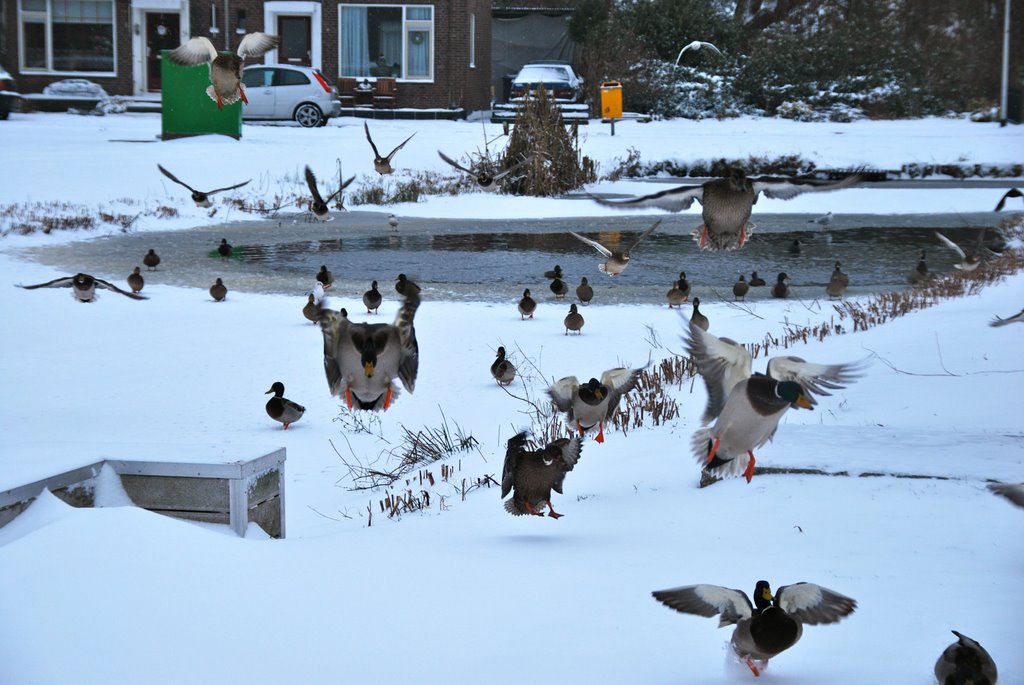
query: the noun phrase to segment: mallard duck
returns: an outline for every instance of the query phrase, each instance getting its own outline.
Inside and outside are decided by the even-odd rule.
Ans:
[[[673,282],[672,288],[666,293],[666,298],[670,309],[674,307],[674,306],[681,307],[682,303],[686,301],[686,298],[680,286],[680,282],[678,280]]]
[[[397,231],[399,227],[399,221],[397,217],[393,214],[389,214],[387,222],[391,230]]]
[[[1024,193],[1016,188],[1012,188],[1003,195],[993,211],[998,212],[1002,210],[1007,200],[1014,197],[1024,197]]]
[[[766,285],[766,283],[764,279],[758,276],[758,272],[753,270],[749,283],[751,287],[758,287]]]
[[[625,200],[609,200],[593,198],[601,204],[622,209],[656,207],[676,212],[688,209],[696,199],[701,203],[703,224],[694,234],[700,248],[712,250],[734,249],[743,247],[752,229],[749,223],[753,205],[762,191],[769,198],[786,200],[806,192],[832,191],[850,187],[860,182],[862,176],[854,174],[836,182],[807,179],[762,177],[749,179],[742,170],[732,169],[728,177],[708,181],[700,185],[682,186],[653,194]]]
[[[198,191],[182,181],[175,176],[165,168],[158,164],[158,168],[162,174],[166,176],[169,180],[186,188],[191,192],[191,198],[197,207],[204,208],[208,208],[212,206],[212,202],[209,198],[210,195],[220,192],[236,189],[247,185],[251,179],[241,183],[230,186],[209,191]]]
[[[994,493],[1003,496],[1018,507],[1024,507],[1024,483],[1018,484],[991,483],[987,487]]]
[[[503,346],[499,346],[496,354],[496,358],[490,367],[491,374],[500,385],[508,385],[514,380],[516,372],[516,368],[506,357],[506,351]]]
[[[140,272],[140,267],[134,267],[132,273],[127,278],[127,282],[132,292],[138,294],[143,289],[145,282],[143,277]]]
[[[911,273],[908,280],[911,285],[918,286],[922,286],[926,285],[933,280],[933,276],[929,271],[925,259],[925,250],[921,249],[919,255],[919,259],[914,269]]]
[[[143,258],[143,264],[151,271],[155,271],[161,260],[158,254],[151,247]]]
[[[374,170],[381,175],[387,175],[393,173],[394,170],[391,164],[391,160],[398,150],[402,149],[405,145],[415,134],[415,132],[397,146],[385,157],[381,156],[370,134],[367,123],[364,120],[364,128],[366,137],[374,153]]]
[[[290,424],[299,420],[305,412],[305,407],[283,397],[284,391],[284,384],[276,381],[266,393],[275,395],[266,403],[266,413],[273,419],[283,424],[283,428],[287,430]]]
[[[975,640],[953,630],[952,633],[959,639],[944,650],[935,664],[934,673],[940,685],[996,685],[998,676],[997,668],[990,654]]]
[[[983,247],[983,241],[986,229],[982,227],[979,232],[976,246],[968,254],[955,243],[947,237],[938,231],[934,232],[937,237],[960,257],[960,261],[954,264],[954,268],[967,272],[971,272],[977,269],[981,265],[982,261],[981,251]]]
[[[564,274],[560,265],[556,264],[553,269],[544,272],[544,278],[551,280],[556,279],[560,279],[564,278]]]
[[[316,281],[320,283],[324,290],[330,289],[333,286],[334,276],[324,263],[320,268],[315,276]]]
[[[746,294],[749,292],[749,284],[745,281],[745,276],[740,274],[738,280],[733,286],[732,291],[735,299],[745,299]]]
[[[537,307],[537,302],[532,298],[530,289],[525,289],[522,298],[518,304],[518,310],[521,315],[521,320],[527,318],[532,319]]]
[[[277,36],[254,32],[244,36],[238,45],[236,53],[221,55],[209,39],[201,36],[192,38],[182,45],[168,53],[168,59],[173,63],[186,66],[208,63],[211,84],[206,91],[209,97],[216,102],[218,109],[222,109],[224,104],[232,104],[240,99],[248,104],[242,82],[242,70],[245,59],[260,57],[279,44],[280,40]]]
[[[307,304],[303,305],[302,313],[306,319],[314,323],[318,323],[320,316],[321,307],[313,294],[309,294]]]
[[[327,311],[321,315],[320,324],[324,339],[324,368],[329,387],[332,394],[345,400],[346,407],[364,410],[387,410],[400,392],[393,381],[399,380],[408,392],[413,393],[418,370],[419,357],[414,325],[414,317],[420,303],[419,289],[407,288],[407,294],[393,324],[352,323],[345,315]]]
[[[580,283],[576,289],[576,294],[581,304],[588,305],[593,298],[594,292],[592,287],[589,283],[587,277],[582,277]]]
[[[680,271],[678,280],[679,284],[679,288],[682,293],[684,302],[687,301],[691,293],[691,285],[688,281],[685,271]]]
[[[786,273],[782,272],[778,274],[776,283],[774,284],[771,292],[772,297],[781,299],[789,296],[789,288],[787,283],[790,279]]]
[[[792,255],[800,255],[802,250],[802,241],[798,238],[793,240],[790,244],[787,249],[788,253]]]
[[[31,285],[21,285],[17,286],[26,289],[35,289],[47,287],[72,287],[72,295],[79,302],[92,302],[98,299],[95,292],[97,288],[110,290],[136,300],[146,300],[145,296],[123,290],[106,281],[84,273],[78,273],[73,276],[62,277],[43,283]]]
[[[231,257],[233,253],[233,247],[227,242],[226,238],[222,238],[222,239],[217,249],[217,251],[222,260],[227,259]]]
[[[418,295],[422,289],[418,285],[407,277],[405,273],[400,273],[397,277],[395,285],[395,289],[398,294],[404,297],[407,297],[414,293]]]
[[[769,583],[763,579],[756,583],[752,602],[744,592],[716,585],[702,584],[679,587],[652,592],[654,599],[679,612],[711,617],[720,614],[719,627],[735,625],[731,639],[732,650],[756,677],[766,667],[768,660],[793,646],[802,636],[803,624],[814,625],[834,623],[851,614],[857,607],[856,600],[819,585],[803,582],[780,587],[773,597]]]
[[[836,261],[829,282],[826,286],[826,294],[831,299],[840,299],[844,296],[849,284],[849,276],[842,271],[840,262]]]
[[[371,282],[370,289],[364,292],[362,298],[363,303],[367,308],[367,313],[377,313],[378,309],[382,302],[382,296],[378,289],[378,284],[376,280]]]
[[[339,188],[324,199],[319,192],[316,178],[314,173],[308,165],[305,168],[305,178],[312,197],[310,204],[310,210],[316,220],[325,222],[333,220],[329,210],[329,203],[337,197],[339,200],[340,209],[344,210],[344,206],[340,199],[340,195],[344,189],[348,187],[354,180],[356,176],[352,176],[341,184]]]
[[[561,495],[566,472],[572,471],[579,458],[582,448],[580,438],[561,438],[538,450],[530,451],[526,449],[527,433],[522,432],[508,440],[502,478],[502,500],[512,492],[513,497],[505,502],[505,510],[514,516],[529,515],[543,516],[543,510],[547,508],[548,516],[557,519],[563,515],[554,511],[550,498],[552,489]]]
[[[993,327],[999,327],[1018,322],[1024,322],[1024,309],[1023,309],[1015,315],[1003,318],[996,316],[990,321],[989,325]]]
[[[704,314],[699,311],[700,299],[695,297],[693,300],[693,307],[690,319],[690,322],[695,325],[706,331],[709,329],[709,320]]]
[[[560,278],[555,278],[550,284],[549,288],[556,298],[563,299],[568,292],[568,285]]]
[[[603,425],[605,421],[610,421],[617,410],[621,396],[636,387],[640,373],[640,369],[615,368],[604,371],[599,382],[595,377],[581,385],[575,376],[564,377],[548,388],[548,393],[558,411],[567,413],[569,421],[574,421],[581,437],[597,426],[598,430],[596,441],[602,444],[604,440]]]
[[[568,335],[570,330],[576,332],[577,334],[581,334],[581,330],[585,322],[583,317],[578,311],[577,304],[571,304],[569,312],[564,320],[565,330],[565,335]]]
[[[225,300],[228,290],[221,278],[216,278],[215,282],[209,289],[209,293],[216,302],[220,302]]]
[[[569,233],[581,241],[589,245],[606,257],[606,261],[597,267],[600,271],[611,276],[619,276],[628,265],[631,258],[631,252],[660,225],[661,220],[657,220],[654,224],[644,231],[640,235],[625,251],[614,252],[605,247],[598,242],[571,231]]]
[[[811,363],[794,356],[773,357],[768,361],[766,375],[752,375],[752,363],[750,354],[745,347],[728,338],[719,338],[690,323],[685,341],[688,353],[695,363],[707,389],[708,399],[701,421],[705,426],[715,419],[712,428],[702,428],[695,433],[692,444],[695,456],[705,471],[717,476],[742,473],[749,483],[752,478],[755,460],[752,450],[771,440],[785,411],[791,407],[810,409],[816,404],[813,394],[830,395],[829,390],[841,389],[860,376],[865,364],[861,362],[826,365]]]
[[[473,177],[476,183],[477,187],[487,192],[492,192],[497,190],[499,181],[505,177],[513,173],[529,162],[533,158],[527,157],[502,171],[493,175],[485,171],[477,172],[462,166],[439,150],[438,151],[440,158],[452,167]]]

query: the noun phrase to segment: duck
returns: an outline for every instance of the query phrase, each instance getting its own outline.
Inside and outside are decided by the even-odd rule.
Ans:
[[[173,182],[184,187],[190,191],[192,200],[197,207],[202,208],[208,208],[212,206],[212,201],[209,199],[212,194],[236,189],[247,185],[252,179],[237,184],[208,191],[199,191],[179,179],[173,174],[161,165],[157,164],[159,171],[166,177]]]
[[[676,212],[688,209],[695,199],[702,204],[702,225],[693,233],[699,248],[713,251],[743,248],[753,228],[749,223],[752,208],[762,192],[767,198],[787,200],[807,192],[828,192],[852,187],[862,180],[861,174],[852,174],[838,181],[825,181],[812,179],[764,177],[750,178],[741,169],[733,168],[726,177],[711,180],[699,185],[681,186],[649,195],[622,200],[610,200],[591,196],[600,204],[620,209],[630,209],[654,207]]]
[[[993,211],[997,212],[1002,211],[1008,199],[1016,197],[1024,197],[1024,193],[1020,190],[1016,188],[1012,188],[1004,194]]]
[[[136,294],[140,293],[144,286],[145,282],[143,277],[140,272],[140,267],[134,267],[132,273],[127,278],[127,282],[132,292]]]
[[[928,284],[934,277],[929,271],[925,259],[925,250],[920,249],[918,261],[914,269],[911,273],[908,280],[911,285],[918,286],[923,286]]]
[[[1017,506],[1024,508],[1024,483],[1016,484],[990,483],[987,488],[994,493],[1004,497]]]
[[[580,283],[576,289],[576,295],[581,304],[585,306],[588,305],[593,298],[594,293],[593,288],[589,283],[587,277],[582,277]]]
[[[382,302],[382,296],[378,289],[378,282],[374,279],[371,283],[370,289],[364,292],[362,298],[363,303],[367,308],[367,313],[377,313],[378,309]]]
[[[309,294],[307,304],[303,305],[302,313],[306,319],[314,323],[318,323],[320,316],[321,306],[316,300],[314,294]]]
[[[530,289],[525,289],[522,297],[518,304],[518,310],[521,315],[521,320],[528,318],[532,319],[537,307],[536,301],[532,298]]]
[[[750,278],[749,285],[752,287],[760,287],[766,285],[766,281],[762,278],[758,276],[758,271],[753,271]]]
[[[755,586],[752,601],[743,591],[710,584],[690,585],[655,591],[651,594],[656,600],[675,611],[709,617],[720,614],[719,627],[735,625],[730,641],[733,651],[755,676],[759,676],[769,660],[796,644],[801,638],[804,624],[813,625],[836,623],[854,612],[857,606],[856,600],[814,583],[802,582],[780,587],[773,595],[769,582],[760,579]]]
[[[393,213],[388,216],[387,222],[389,226],[392,231],[397,231],[399,227],[399,220]]]
[[[62,277],[43,283],[31,285],[18,285],[24,289],[35,289],[47,287],[72,287],[72,296],[78,301],[83,303],[92,302],[98,299],[95,289],[106,289],[136,300],[144,300],[148,298],[139,294],[123,290],[104,280],[85,273],[78,273],[73,276]]]
[[[578,311],[577,305],[574,303],[570,305],[570,311],[564,319],[565,333],[567,336],[570,330],[576,332],[577,334],[581,334],[581,330],[585,322],[583,317]]]
[[[686,301],[686,298],[678,280],[674,281],[671,289],[666,294],[666,298],[670,309],[674,307],[681,307],[682,303]]]
[[[554,510],[551,500],[551,490],[563,495],[564,475],[573,469],[581,454],[582,444],[578,437],[558,439],[537,450],[527,450],[528,433],[522,432],[509,439],[503,468],[501,498],[506,498],[511,493],[513,497],[505,501],[504,507],[507,512],[515,516],[529,515],[542,516],[545,508],[549,517],[557,519],[563,515]]]
[[[742,473],[749,484],[753,475],[755,460],[753,451],[773,438],[783,414],[791,407],[810,409],[817,403],[813,395],[830,395],[830,390],[841,389],[861,377],[866,361],[825,365],[808,362],[797,356],[779,356],[769,359],[765,374],[752,374],[752,360],[749,351],[742,345],[728,338],[719,338],[690,322],[684,344],[704,382],[709,397],[701,418],[702,428],[695,432],[692,443],[694,454],[704,471],[718,477]],[[714,420],[714,426],[706,428]]]
[[[228,290],[221,278],[216,278],[215,282],[209,289],[209,293],[215,302],[220,302],[225,300]]]
[[[568,285],[560,278],[555,278],[550,284],[549,288],[556,298],[563,299],[568,292]]]
[[[394,170],[391,164],[391,160],[397,152],[404,147],[415,134],[415,132],[397,146],[385,157],[381,156],[369,132],[368,124],[364,121],[364,128],[366,137],[374,153],[374,160],[373,164],[376,172],[381,175],[387,175],[392,174]]]
[[[319,319],[324,341],[324,370],[331,394],[343,399],[348,409],[375,411],[387,411],[399,394],[396,379],[410,394],[414,391],[419,362],[418,347],[414,325],[414,316],[420,304],[419,288],[407,288],[404,300],[392,324],[353,323],[346,315],[325,310]]]
[[[598,266],[599,271],[610,276],[619,276],[629,264],[632,251],[645,239],[660,226],[662,220],[658,220],[651,226],[641,233],[639,237],[624,251],[613,252],[598,242],[571,231],[568,233],[581,241],[589,245],[606,257],[606,261]]]
[[[418,294],[421,290],[420,286],[408,278],[405,273],[400,273],[397,277],[395,285],[395,289],[398,294],[404,297],[407,297],[413,293]]]
[[[954,268],[967,272],[975,271],[982,263],[981,251],[983,246],[983,241],[986,228],[982,227],[979,233],[976,247],[968,254],[954,242],[938,231],[933,231],[940,241],[954,251],[959,256],[960,261],[954,264]]]
[[[848,287],[849,281],[849,276],[842,271],[840,262],[836,261],[834,269],[826,286],[826,295],[831,299],[842,299]]]
[[[1004,318],[996,316],[990,321],[989,325],[992,327],[999,327],[1018,322],[1024,322],[1024,308],[1021,311],[1014,315]]]
[[[749,284],[745,281],[745,276],[741,274],[733,287],[732,291],[735,299],[745,299],[746,294],[749,292]]]
[[[554,268],[550,270],[544,271],[544,278],[551,280],[558,279],[563,279],[564,275],[561,267],[559,264],[555,264]]]
[[[161,260],[158,254],[151,247],[143,258],[143,264],[151,271],[155,271],[157,266],[160,264]]]
[[[802,250],[802,241],[798,238],[792,241],[786,250],[792,255],[800,255]]]
[[[307,165],[304,172],[306,181],[312,197],[309,207],[314,219],[324,222],[333,220],[328,207],[329,203],[336,198],[339,198],[340,209],[346,211],[343,204],[340,199],[340,195],[344,189],[348,187],[355,179],[354,175],[342,183],[339,188],[324,199],[319,192],[316,176],[309,166]]]
[[[496,357],[490,368],[491,374],[499,385],[509,385],[514,380],[516,373],[516,367],[506,357],[506,351],[503,346],[499,346],[497,350]]]
[[[233,253],[233,247],[227,242],[226,238],[222,238],[222,239],[217,249],[217,251],[222,260],[225,260],[231,257]]]
[[[709,327],[709,320],[704,314],[699,311],[700,299],[695,297],[693,300],[693,307],[690,319],[690,322],[705,331],[707,331]]]
[[[635,388],[639,381],[641,369],[633,369],[620,367],[607,370],[602,373],[600,380],[593,378],[581,385],[575,376],[567,376],[556,382],[548,388],[548,393],[556,410],[567,413],[568,421],[574,421],[581,437],[596,427],[599,430],[595,439],[599,444],[604,442],[603,424],[611,420],[618,408],[619,401],[624,394]]]
[[[324,263],[320,268],[315,276],[316,281],[320,283],[324,290],[330,289],[333,285],[334,281],[334,276]]]
[[[486,192],[493,192],[497,190],[499,185],[499,181],[509,175],[515,172],[532,160],[532,157],[527,157],[515,163],[497,174],[492,174],[487,171],[474,172],[472,170],[462,166],[439,150],[438,154],[442,160],[454,168],[467,174],[472,177],[478,188]]]
[[[305,407],[295,402],[283,397],[284,391],[284,384],[278,381],[273,383],[270,389],[263,394],[273,394],[274,396],[266,403],[266,413],[273,419],[283,424],[283,429],[287,430],[290,424],[299,420],[303,415],[305,411]]]
[[[934,669],[935,676],[940,685],[996,685],[998,676],[997,668],[990,654],[975,640],[955,630],[950,631],[957,637],[957,641],[947,646],[936,662]]]
[[[772,297],[781,299],[789,296],[789,288],[787,283],[790,279],[786,273],[780,272],[777,277],[777,281],[773,286],[771,293]]]
[[[833,217],[833,213],[830,211],[824,215],[808,220],[808,223],[812,223],[822,227],[826,227],[830,225],[832,221]]]
[[[259,32],[253,32],[244,36],[239,43],[235,53],[221,54],[209,39],[202,36],[190,38],[187,42],[168,53],[168,59],[175,64],[186,66],[208,63],[211,84],[206,90],[207,94],[216,104],[219,111],[225,104],[230,105],[240,99],[248,105],[242,80],[242,71],[245,59],[261,57],[280,43],[280,37]]]

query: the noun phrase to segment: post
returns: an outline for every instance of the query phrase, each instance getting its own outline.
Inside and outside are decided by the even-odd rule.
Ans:
[[[1000,104],[1000,126],[1006,126],[1008,119],[1008,93],[1009,59],[1010,23],[1010,0],[1005,0],[1004,17],[1004,30],[1002,60],[1001,91]]]

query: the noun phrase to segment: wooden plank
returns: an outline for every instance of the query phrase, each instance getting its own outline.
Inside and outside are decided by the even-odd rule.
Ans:
[[[280,484],[281,480],[279,468],[273,468],[249,478],[247,482],[247,494],[250,506],[252,506],[279,494],[281,488]]]
[[[187,511],[171,509],[151,509],[152,512],[184,520],[229,525],[229,514],[226,512],[209,512]]]
[[[269,535],[274,538],[280,539],[284,538],[284,513],[283,502],[280,497],[274,497],[258,504],[249,510],[248,520],[256,523]]]
[[[148,509],[171,509],[192,511],[221,512],[228,512],[230,508],[228,480],[215,478],[121,475],[122,485],[129,496],[136,505]]]

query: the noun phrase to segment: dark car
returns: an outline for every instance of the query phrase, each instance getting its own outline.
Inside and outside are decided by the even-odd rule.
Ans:
[[[584,83],[582,78],[576,74],[571,65],[563,62],[536,62],[524,65],[513,80],[510,95],[512,102],[524,99],[528,94],[535,94],[542,83],[550,98],[553,97],[556,102],[571,103],[581,103],[585,101]]]
[[[0,66],[0,120],[6,120],[11,111],[20,111],[21,100],[21,96],[17,89],[16,83],[12,76],[4,69]]]

